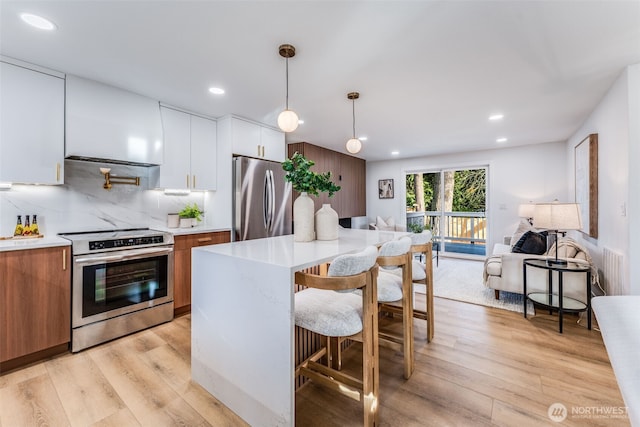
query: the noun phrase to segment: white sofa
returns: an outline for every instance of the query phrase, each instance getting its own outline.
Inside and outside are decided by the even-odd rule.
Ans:
[[[369,229],[373,230],[386,231],[407,231],[405,225],[400,224],[396,224],[396,223],[393,217],[383,218],[377,215],[376,221],[369,224]]]
[[[522,253],[512,253],[511,238],[506,238],[504,243],[495,245],[491,256],[486,259],[484,267],[483,280],[486,287],[494,289],[496,298],[499,299],[499,292],[502,291],[523,294],[523,260],[527,258],[535,258],[546,259],[550,257],[555,257],[555,246],[542,255],[537,255]],[[592,284],[598,284],[597,268],[595,268],[587,251],[570,238],[560,238],[558,246],[559,254],[565,260],[591,265],[592,279]],[[585,273],[564,273],[563,274],[563,295],[582,301],[586,301],[586,294]],[[538,291],[546,291],[548,284],[548,270],[530,267],[527,270],[527,293]],[[557,277],[554,271],[553,286],[557,288]]]

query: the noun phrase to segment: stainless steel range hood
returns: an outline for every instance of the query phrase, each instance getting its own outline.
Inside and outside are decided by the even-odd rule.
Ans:
[[[159,101],[148,98],[125,90],[94,81],[71,75],[66,76],[66,120],[65,157],[78,160],[85,160],[144,166],[159,165],[163,163],[163,136]]]

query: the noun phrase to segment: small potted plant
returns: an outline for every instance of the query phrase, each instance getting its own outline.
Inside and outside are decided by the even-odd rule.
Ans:
[[[196,226],[198,222],[202,220],[203,211],[201,211],[196,203],[192,205],[188,204],[179,212],[180,222],[180,227],[185,228]]]
[[[317,173],[310,170],[314,162],[307,159],[297,152],[282,164],[283,169],[286,173],[285,180],[291,183],[294,190],[301,194],[294,202],[294,241],[306,242],[314,240],[317,231],[319,240],[332,240],[337,238],[338,224],[338,215],[327,203],[317,212],[320,216],[318,224],[327,225],[316,230],[314,223],[314,204],[309,195],[318,196],[320,192],[327,192],[330,198],[342,188],[331,181],[331,172]]]
[[[410,231],[414,233],[419,234],[423,232],[425,228],[424,225],[423,225],[419,223],[413,223],[408,225],[408,227]]]

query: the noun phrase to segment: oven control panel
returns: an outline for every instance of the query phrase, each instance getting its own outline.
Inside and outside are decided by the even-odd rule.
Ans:
[[[137,237],[129,238],[113,239],[107,240],[89,241],[89,250],[93,251],[96,250],[112,249],[116,248],[138,246],[155,245],[164,243],[164,236],[160,235],[155,235],[151,236]]]

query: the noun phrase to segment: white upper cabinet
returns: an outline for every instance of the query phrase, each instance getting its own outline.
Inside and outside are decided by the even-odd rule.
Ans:
[[[254,157],[261,157],[261,130],[260,126],[254,123],[232,117],[231,119],[231,130],[233,153],[239,155]]]
[[[215,121],[163,106],[161,110],[164,135],[164,164],[160,167],[159,188],[201,190],[215,190],[217,186],[216,166],[217,162],[217,126]]]
[[[0,181],[5,182],[43,184],[63,184],[64,146],[64,94],[65,82],[62,75],[56,76],[5,62],[0,62]]]
[[[271,128],[263,127],[261,129],[261,141],[263,153],[263,157],[267,159],[281,162],[286,159],[286,151],[285,134],[281,131],[275,130]]]
[[[285,136],[283,132],[249,121],[237,117],[229,116],[222,120],[228,120],[230,124],[230,134],[233,154],[276,161],[281,162],[285,160],[286,156]]]
[[[158,165],[163,163],[162,126],[158,101],[112,86],[75,76],[67,75],[66,88],[66,136],[65,157],[98,159],[110,161],[149,165]]]
[[[215,190],[217,187],[217,125],[215,121],[193,115],[191,117],[191,161],[192,189],[199,190]]]
[[[164,159],[166,160],[160,168],[159,183],[159,188],[190,188],[190,121],[190,115],[185,113],[168,108],[161,107],[161,113],[164,137]]]

